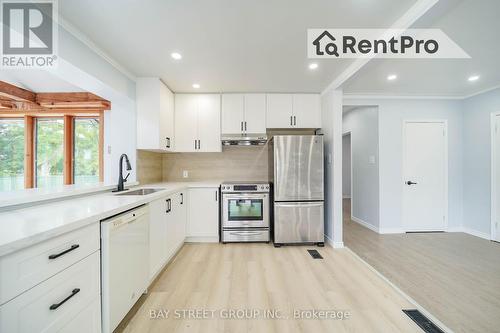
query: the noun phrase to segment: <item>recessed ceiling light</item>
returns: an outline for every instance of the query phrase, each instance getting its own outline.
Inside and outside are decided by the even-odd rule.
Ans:
[[[312,63],[310,64],[309,65],[309,69],[313,70],[318,68],[318,64],[316,63]]]
[[[472,82],[476,81],[481,77],[478,75],[472,75],[474,76],[470,76],[468,79],[468,81]]]
[[[397,79],[397,75],[393,74],[387,76],[387,80],[392,81]]]
[[[174,52],[172,54],[171,52],[171,57],[176,60],[178,60],[182,59],[182,55],[180,53]]]
[[[195,82],[192,86],[193,88],[198,89],[200,88],[200,84],[196,83]]]

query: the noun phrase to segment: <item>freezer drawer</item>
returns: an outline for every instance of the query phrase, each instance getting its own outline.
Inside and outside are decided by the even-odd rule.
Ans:
[[[269,229],[247,229],[243,230],[242,229],[238,230],[223,230],[222,235],[222,242],[270,242],[270,234]]]
[[[274,243],[280,244],[283,243],[324,243],[324,202],[289,202],[283,203],[275,202],[274,207]]]

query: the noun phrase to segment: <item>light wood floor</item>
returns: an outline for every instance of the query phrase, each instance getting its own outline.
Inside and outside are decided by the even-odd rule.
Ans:
[[[350,220],[350,200],[344,200],[344,243],[348,247],[452,330],[456,332],[500,332],[500,244],[462,233],[432,233],[380,235]]]
[[[304,332],[422,332],[401,310],[414,307],[349,251],[345,249],[318,248],[325,260],[313,260],[306,251],[309,247],[284,247],[277,249],[267,244],[186,244],[152,287],[135,314],[127,324],[120,327],[118,331],[128,332]],[[219,318],[223,309],[276,309],[289,319],[268,319],[235,320]],[[343,310],[351,312],[351,318],[344,320],[291,319],[294,310]],[[215,310],[215,319],[173,319],[174,310],[197,309]],[[150,310],[170,310],[170,319],[150,319]]]

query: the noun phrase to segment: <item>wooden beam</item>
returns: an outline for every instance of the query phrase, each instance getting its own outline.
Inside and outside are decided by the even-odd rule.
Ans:
[[[26,115],[28,116],[41,117],[63,117],[64,115],[79,116],[83,116],[88,117],[95,116],[95,117],[99,116],[100,111],[96,110],[81,110],[77,109],[71,110],[49,110],[41,112],[37,111],[24,111],[5,109],[0,108],[0,117],[5,118],[17,118],[22,117]]]
[[[18,87],[3,81],[0,81],[0,96],[11,100],[23,102],[30,102],[34,103],[36,100],[36,94],[33,92],[26,89],[20,88]]]
[[[110,110],[112,106],[110,102],[94,94],[86,92],[73,92],[71,93],[40,93],[36,94],[36,102],[44,108],[53,109],[83,109],[106,110]]]
[[[25,188],[34,188],[34,174],[35,162],[34,157],[35,153],[34,148],[34,118],[31,116],[24,116],[25,130],[25,153],[24,166],[25,184]]]
[[[100,182],[104,182],[104,111],[101,111],[99,117],[99,178]]]
[[[64,115],[64,155],[63,159],[64,163],[63,170],[64,180],[64,184],[68,185],[73,183],[73,165],[74,161],[73,154],[73,129],[74,125],[73,120],[73,116],[69,115]]]

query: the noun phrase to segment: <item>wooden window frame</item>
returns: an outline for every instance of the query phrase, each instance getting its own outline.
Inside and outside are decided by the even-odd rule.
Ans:
[[[99,141],[98,145],[99,165],[99,181],[103,183],[104,175],[104,110],[96,111],[80,111],[69,110],[71,111],[58,110],[57,112],[51,113],[46,112],[18,111],[10,111],[0,113],[0,118],[7,118],[24,119],[25,131],[24,130],[25,144],[24,169],[25,183],[25,189],[34,188],[35,184],[35,149],[36,139],[35,126],[37,119],[59,118],[64,120],[63,165],[63,175],[64,185],[74,184],[74,119],[97,119],[99,122]]]

